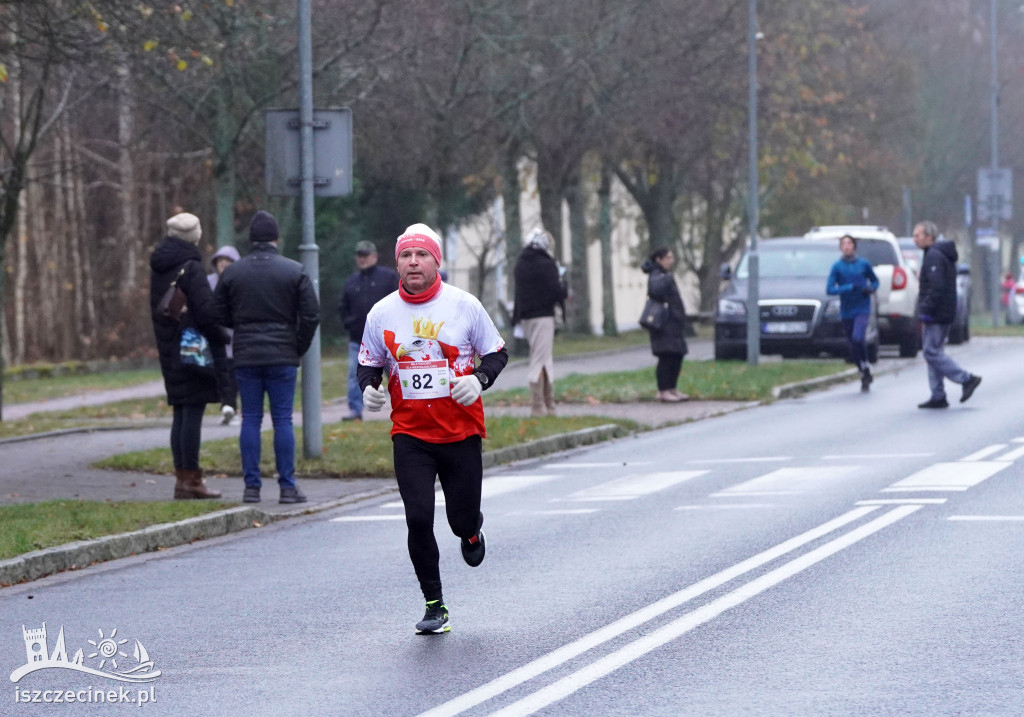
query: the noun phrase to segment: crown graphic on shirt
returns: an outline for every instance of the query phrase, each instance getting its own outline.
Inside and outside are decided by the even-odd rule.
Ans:
[[[427,339],[436,340],[440,330],[445,322],[435,323],[429,319],[413,317],[413,332],[416,337]]]

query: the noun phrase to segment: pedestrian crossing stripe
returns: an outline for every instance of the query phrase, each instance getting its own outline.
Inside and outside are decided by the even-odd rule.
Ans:
[[[577,491],[560,500],[573,501],[621,501],[633,499],[669,488],[709,472],[704,470],[660,472],[630,475]]]
[[[905,478],[882,490],[882,492],[927,491],[965,491],[1011,465],[1006,461],[978,461],[974,462],[938,463],[934,464]]]
[[[503,475],[488,477],[482,484],[482,499],[492,498],[499,495],[535,485],[562,477],[558,474],[540,474],[536,475]],[[442,490],[436,490],[435,495],[435,504],[440,506],[445,504],[444,496]],[[385,503],[380,507],[387,508],[403,508],[402,500]]]
[[[777,469],[759,477],[744,482],[713,494],[709,497],[716,498],[745,497],[759,495],[793,495],[820,488],[825,484],[845,477],[858,471],[859,466],[820,466],[816,467],[789,467]]]

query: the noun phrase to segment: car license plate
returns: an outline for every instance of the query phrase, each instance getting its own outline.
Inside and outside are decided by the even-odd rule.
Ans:
[[[766,322],[762,324],[762,333],[767,334],[800,334],[807,333],[808,329],[808,322]]]

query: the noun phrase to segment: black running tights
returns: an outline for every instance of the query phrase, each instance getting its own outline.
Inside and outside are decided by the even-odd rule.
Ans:
[[[445,501],[447,519],[452,532],[460,538],[471,538],[482,525],[483,517],[480,511],[482,478],[482,444],[480,436],[473,436],[455,443],[434,444],[403,434],[393,436],[394,463],[397,481],[404,505],[408,530],[408,550],[425,599],[431,601],[443,597],[439,566],[439,549],[434,535],[435,477],[439,478]]]
[[[173,462],[176,470],[199,470],[199,453],[200,449],[202,420],[206,408],[206,404],[185,404],[173,406],[173,416],[170,440]]]

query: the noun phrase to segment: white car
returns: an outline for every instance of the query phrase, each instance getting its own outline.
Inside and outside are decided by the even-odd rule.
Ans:
[[[898,344],[900,357],[915,357],[921,348],[920,324],[916,313],[919,288],[917,273],[908,264],[895,235],[885,227],[864,225],[833,225],[813,227],[803,238],[810,240],[835,242],[837,259],[839,255],[838,241],[842,236],[849,235],[857,239],[857,254],[872,263],[880,284],[877,294],[878,328],[882,344]]]

